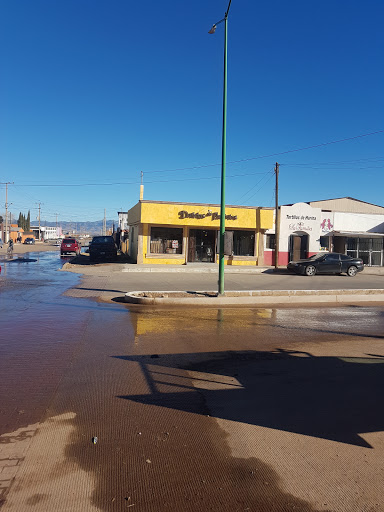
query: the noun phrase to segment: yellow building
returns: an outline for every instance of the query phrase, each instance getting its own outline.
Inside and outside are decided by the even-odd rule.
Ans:
[[[202,262],[209,263],[218,262],[218,246],[220,219],[220,206],[212,204],[182,203],[141,200],[128,211],[129,237],[129,254],[132,260],[140,264],[185,264]],[[225,226],[225,263],[229,265],[264,265],[264,231],[273,227],[273,209],[241,206],[227,206]]]

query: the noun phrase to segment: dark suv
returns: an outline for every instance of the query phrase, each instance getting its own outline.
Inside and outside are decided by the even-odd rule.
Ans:
[[[112,236],[94,236],[89,246],[89,253],[91,262],[98,261],[115,261],[117,257],[117,248],[114,240]]]
[[[76,239],[72,238],[66,238],[62,240],[60,249],[61,255],[64,255],[70,253],[74,253],[79,256],[81,249],[81,245]]]

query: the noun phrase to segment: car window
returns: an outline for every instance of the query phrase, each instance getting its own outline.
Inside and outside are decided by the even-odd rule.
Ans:
[[[351,260],[352,258],[350,256],[341,254],[340,256],[341,260]]]
[[[307,259],[311,260],[316,260],[324,257],[324,254],[320,253],[313,255]]]
[[[113,238],[109,236],[98,236],[93,238],[92,243],[111,243],[113,242]]]
[[[67,238],[69,239],[65,239],[64,238],[63,243],[71,243],[69,244],[75,243],[75,240],[73,239],[71,239]]]
[[[329,254],[325,257],[325,261],[330,262],[339,262],[340,260],[339,254]]]

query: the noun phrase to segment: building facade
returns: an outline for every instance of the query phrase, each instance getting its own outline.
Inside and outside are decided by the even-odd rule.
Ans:
[[[218,263],[219,245],[220,205],[211,204],[165,202],[140,200],[135,206],[128,211],[129,237],[129,255],[134,262],[148,264],[176,264],[201,263]],[[273,210],[265,208],[236,206],[226,206],[225,265],[264,265],[264,232],[273,227]]]
[[[290,261],[306,258],[321,251],[333,251],[361,258],[366,266],[384,266],[384,208],[349,197],[282,206],[279,209],[280,228],[278,265],[286,265]],[[274,249],[275,233],[273,229],[266,232],[265,258],[266,265],[274,265]]]

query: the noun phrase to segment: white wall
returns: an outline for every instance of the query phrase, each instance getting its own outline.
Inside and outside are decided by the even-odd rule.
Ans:
[[[280,231],[279,248],[280,252],[288,252],[289,248],[289,238],[291,234],[298,232],[308,234],[309,238],[308,252],[315,253],[319,251],[320,246],[319,242],[320,236],[321,210],[318,208],[313,208],[306,203],[297,203],[291,206],[282,206],[280,209]]]
[[[384,215],[353,213],[334,212],[334,230],[337,231],[364,232],[369,232],[384,233]]]

